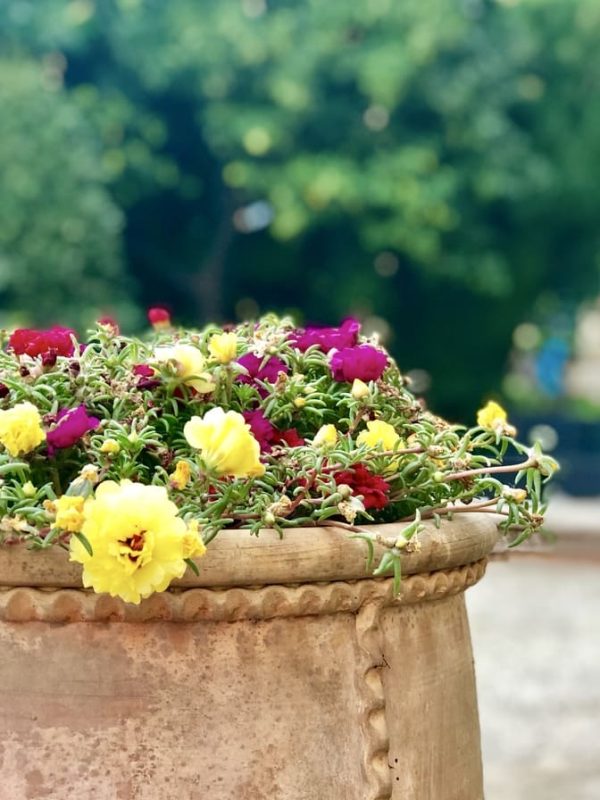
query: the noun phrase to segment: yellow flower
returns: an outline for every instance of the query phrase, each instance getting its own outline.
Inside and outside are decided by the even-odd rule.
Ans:
[[[193,520],[188,523],[186,532],[184,535],[184,558],[198,558],[203,556],[206,551],[206,547],[202,539],[199,529],[199,524],[197,520]]]
[[[186,461],[181,460],[177,462],[174,472],[170,476],[170,483],[177,489],[182,490],[186,487],[190,480],[191,474],[191,469],[189,463]]]
[[[184,435],[189,444],[200,451],[206,465],[220,475],[227,475],[235,477],[251,477],[264,475],[265,467],[259,460],[260,452],[259,444],[252,434],[242,415],[233,411],[226,412],[220,407],[209,410],[202,418],[195,416],[184,426]]]
[[[499,404],[493,401],[488,401],[486,405],[477,412],[477,424],[481,427],[511,436],[516,435],[516,429],[507,422],[507,413]]]
[[[81,496],[72,496],[64,495],[55,501],[54,506],[56,516],[54,526],[66,531],[75,532],[80,532],[84,522],[84,498]]]
[[[337,441],[337,430],[333,424],[322,425],[317,432],[312,443],[314,447],[334,447]]]
[[[35,406],[28,402],[23,402],[10,409],[0,411],[0,441],[4,446],[11,456],[15,457],[21,454],[29,453],[45,440],[46,436],[42,428],[42,421],[39,412]]]
[[[306,399],[302,397],[298,397],[293,400],[295,407],[300,409],[306,406]]]
[[[109,455],[115,455],[119,453],[121,449],[120,444],[114,439],[108,437],[103,443],[100,448],[100,452],[105,453]]]
[[[186,569],[185,559],[186,524],[178,515],[178,507],[168,499],[166,488],[145,485],[124,480],[119,484],[108,480],[99,485],[93,498],[86,500],[84,506],[84,521],[81,531],[92,548],[92,556],[77,537],[70,538],[70,560],[83,564],[83,584],[98,593],[103,592],[136,604],[156,591],[164,591],[173,579],[181,577]]]
[[[208,348],[211,355],[215,360],[222,364],[227,364],[235,359],[237,351],[237,337],[235,333],[231,332],[225,332],[220,334],[216,334],[211,337],[208,344]]]
[[[357,445],[367,444],[366,445],[373,448],[378,447],[386,451],[393,450],[400,438],[393,426],[386,422],[378,420],[367,422],[367,430],[360,433],[357,439]]]
[[[369,395],[369,388],[367,384],[360,379],[356,378],[353,382],[351,390],[351,394],[354,399],[358,400],[363,398]]]
[[[183,380],[185,384],[190,386],[200,393],[205,394],[212,392],[215,387],[210,375],[204,371],[205,367],[205,359],[200,350],[192,345],[180,344],[171,347],[160,347],[156,348],[154,355],[156,361],[160,363],[173,362],[176,366],[178,376]]]

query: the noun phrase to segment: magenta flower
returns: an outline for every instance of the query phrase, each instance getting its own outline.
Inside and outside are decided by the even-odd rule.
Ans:
[[[150,366],[146,364],[138,364],[133,366],[133,373],[135,376],[147,378],[155,376],[155,370]]]
[[[283,361],[276,357],[270,357],[263,366],[264,358],[261,358],[252,353],[247,353],[238,359],[236,362],[246,369],[248,374],[244,374],[238,375],[237,380],[240,382],[250,384],[260,381],[268,381],[274,384],[277,380],[279,373],[287,374],[289,368]],[[259,389],[259,393],[264,394],[264,390]]]
[[[277,437],[277,432],[275,428],[265,416],[262,410],[244,411],[243,414],[244,418],[248,424],[254,437],[259,443],[261,452],[269,452],[273,444]]]
[[[55,426],[47,434],[48,453],[52,456],[56,449],[61,449],[71,447],[88,432],[95,429],[99,426],[100,422],[97,418],[89,416],[84,405],[81,405],[73,409],[63,409],[58,412]]]
[[[361,326],[357,319],[350,318],[344,320],[340,327],[326,327],[310,326],[303,330],[293,334],[292,343],[295,347],[304,352],[313,345],[317,345],[325,354],[334,348],[339,349],[356,346]]]
[[[365,344],[338,350],[331,356],[330,365],[334,380],[341,382],[351,382],[358,378],[363,381],[376,380],[380,378],[388,364],[388,358],[382,351],[370,345]]]

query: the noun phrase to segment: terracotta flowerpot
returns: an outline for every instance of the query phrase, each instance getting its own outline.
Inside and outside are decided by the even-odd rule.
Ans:
[[[372,579],[365,568],[365,545],[334,528],[288,530],[282,542],[272,530],[255,539],[246,531],[223,532],[212,544],[197,577],[189,574],[173,589],[134,606],[80,589],[80,567],[69,563],[64,552],[33,553],[19,547],[0,550],[0,651],[1,797],[10,800],[37,798],[60,800],[385,800],[479,800],[483,797],[477,708],[471,648],[463,591],[483,576],[486,557],[498,538],[494,515],[466,514],[420,535],[421,550],[406,555],[401,596],[393,597],[391,579]],[[373,526],[391,536],[403,526]]]

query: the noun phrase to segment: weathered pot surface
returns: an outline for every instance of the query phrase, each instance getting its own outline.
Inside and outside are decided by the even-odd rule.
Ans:
[[[221,533],[200,563],[200,576],[188,574],[171,589],[134,606],[80,589],[80,569],[59,550],[39,554],[17,547],[0,549],[0,718],[3,730],[0,763],[2,797],[67,799],[73,797],[113,800],[392,800],[482,800],[478,721],[471,647],[462,591],[483,576],[486,556],[497,542],[497,519],[492,514],[468,513],[436,529],[430,522],[419,537],[421,548],[404,556],[402,593],[394,598],[391,579],[373,579],[365,567],[365,545],[335,528],[289,529],[281,541],[274,531],[263,531],[258,539],[239,529]],[[403,525],[370,526],[389,537],[399,533]]]

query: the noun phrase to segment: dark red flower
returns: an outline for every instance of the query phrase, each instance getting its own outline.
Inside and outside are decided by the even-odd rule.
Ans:
[[[137,386],[141,389],[153,389],[160,385],[160,381],[155,379],[156,372],[152,367],[146,364],[138,364],[133,366],[133,373],[137,380]]]
[[[269,452],[276,437],[277,432],[275,428],[265,416],[262,410],[244,411],[243,414],[244,418],[248,424],[254,437],[259,443],[261,452]]]
[[[330,363],[334,380],[339,381],[351,382],[358,378],[363,381],[376,380],[380,378],[388,364],[388,358],[384,352],[370,345],[365,344],[339,350],[333,353]]]
[[[171,320],[170,312],[165,307],[153,307],[148,310],[147,315],[149,322],[156,328],[165,328],[170,326]]]
[[[9,387],[2,383],[0,383],[0,399],[4,399],[5,398],[10,394],[10,390]]]
[[[336,485],[345,484],[351,487],[354,495],[361,495],[365,509],[383,509],[388,505],[389,501],[388,493],[390,488],[389,483],[379,476],[372,473],[362,464],[357,464],[347,470],[336,472],[334,475]]]
[[[297,447],[305,444],[305,441],[297,432],[296,428],[292,428],[281,431],[276,431],[276,436],[275,443],[279,444],[283,443],[290,447]]]
[[[244,418],[251,428],[252,433],[259,443],[261,452],[269,453],[275,445],[285,444],[290,447],[295,447],[305,444],[304,439],[300,437],[296,429],[292,428],[284,430],[278,430],[265,416],[261,409],[243,412]]]
[[[13,332],[9,339],[8,345],[16,355],[28,355],[33,357],[41,355],[55,354],[57,356],[72,356],[75,349],[72,338],[76,335],[74,330],[60,326],[55,326],[48,330],[18,329]]]
[[[89,416],[84,405],[81,405],[73,409],[63,409],[58,412],[55,425],[47,434],[48,450],[51,456],[56,449],[61,449],[70,447],[82,438],[88,432],[95,429],[99,426],[100,422],[97,418]]]
[[[251,384],[257,381],[268,381],[274,384],[277,380],[279,373],[287,374],[288,370],[288,366],[280,359],[276,357],[269,357],[263,365],[264,358],[261,358],[252,353],[247,353],[238,359],[237,363],[246,368],[247,374],[242,374],[237,376],[237,381],[244,383]],[[259,389],[261,394],[264,392]]]
[[[325,353],[335,348],[339,349],[354,346],[357,342],[361,326],[357,319],[350,318],[343,321],[340,327],[326,327],[310,326],[292,335],[292,344],[302,351],[306,351],[311,346],[316,345]]]

